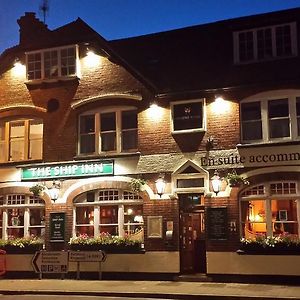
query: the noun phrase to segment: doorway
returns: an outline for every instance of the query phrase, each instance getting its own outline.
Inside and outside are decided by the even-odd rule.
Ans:
[[[206,255],[205,232],[205,218],[204,213],[205,211],[203,194],[192,194],[179,194],[180,212],[180,265],[181,273],[185,274],[190,273],[206,273]]]

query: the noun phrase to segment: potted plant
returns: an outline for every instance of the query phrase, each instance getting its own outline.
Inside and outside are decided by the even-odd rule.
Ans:
[[[238,174],[237,173],[234,169],[233,171],[228,173],[225,178],[230,187],[239,187],[241,185],[249,185],[249,181],[245,178]]]
[[[95,251],[102,250],[109,253],[128,253],[141,252],[142,248],[141,247],[141,241],[131,240],[129,236],[122,237],[110,235],[109,233],[101,233],[99,236],[95,237],[88,236],[87,234],[81,234],[78,236],[72,237],[69,242],[70,248],[72,250]]]
[[[44,240],[41,238],[36,236],[30,235],[32,236],[24,237],[19,237],[9,236],[8,239],[0,239],[0,249],[4,250],[9,254],[27,254],[34,253],[39,250],[43,249],[44,244]]]
[[[141,178],[132,178],[130,182],[130,186],[132,191],[135,193],[139,193],[142,189],[143,185],[146,184],[146,180]]]
[[[38,197],[41,196],[43,191],[44,191],[45,187],[44,185],[38,183],[34,185],[29,188],[29,191],[33,193],[34,195],[34,196]]]
[[[300,255],[300,240],[297,236],[288,234],[282,234],[284,235],[272,236],[258,235],[254,238],[242,238],[240,248],[237,252],[240,254],[270,254],[283,255],[281,254],[290,255]]]

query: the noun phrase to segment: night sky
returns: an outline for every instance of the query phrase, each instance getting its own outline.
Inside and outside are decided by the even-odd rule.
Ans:
[[[80,0],[49,0],[49,11],[46,17],[46,23],[49,29],[54,29],[75,20],[80,17],[107,40],[123,38],[168,30],[206,23],[237,17],[297,7],[300,7],[300,0]],[[16,20],[26,12],[35,12],[37,17],[43,20],[43,16],[39,8],[43,0],[0,0],[0,54],[6,49],[19,43],[19,27]]]

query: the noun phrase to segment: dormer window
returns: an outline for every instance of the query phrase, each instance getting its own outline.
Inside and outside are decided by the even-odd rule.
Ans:
[[[67,46],[69,47],[64,47],[42,50],[31,52],[26,53],[27,57],[27,79],[31,80],[50,79],[62,77],[73,76],[77,74],[76,61],[78,55],[78,51],[76,46]]]
[[[297,55],[296,24],[295,21],[294,23],[283,24],[274,26],[253,29],[236,32],[234,32],[234,63],[245,63],[257,61],[261,61],[280,58],[291,57]]]

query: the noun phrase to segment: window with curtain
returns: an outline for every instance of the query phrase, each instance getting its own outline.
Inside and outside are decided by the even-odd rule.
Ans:
[[[22,119],[18,120],[0,121],[0,155],[0,162],[16,161],[33,160],[42,159],[43,135],[43,121],[39,119]]]
[[[39,198],[30,195],[22,194],[7,194],[5,195],[0,195],[0,216],[1,224],[0,222],[1,230],[1,238],[7,239],[8,237],[12,237],[16,238],[18,237],[35,236],[39,237],[44,238],[45,232],[45,204],[43,200]]]
[[[257,186],[251,187],[246,190],[241,194],[240,213],[242,229],[242,237],[251,238],[258,235],[273,236],[284,234],[296,235],[299,236],[299,219],[297,212],[300,208],[300,203],[299,194],[297,194],[297,182],[285,181],[283,182],[274,182],[262,184]]]
[[[85,234],[89,236],[97,236],[101,233],[108,233],[115,236],[132,236],[133,239],[138,238],[143,240],[144,223],[143,214],[143,200],[139,195],[126,190],[114,189],[100,189],[80,194],[74,201],[75,220],[74,229],[74,235],[78,235]]]

